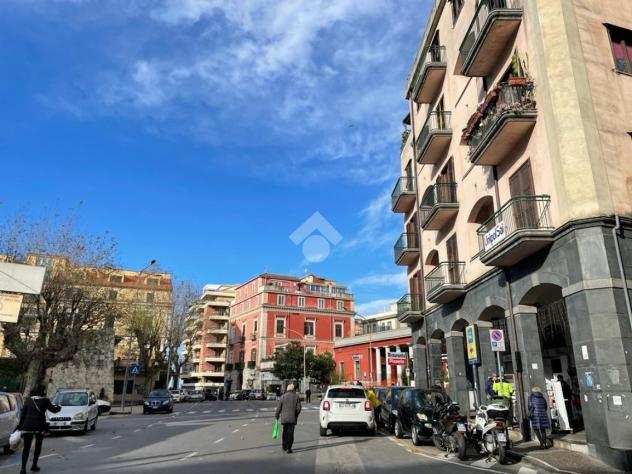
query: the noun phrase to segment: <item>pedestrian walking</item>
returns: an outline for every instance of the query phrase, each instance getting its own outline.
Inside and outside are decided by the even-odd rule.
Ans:
[[[548,449],[552,444],[547,436],[547,429],[551,427],[548,411],[548,402],[538,386],[532,388],[532,392],[528,399],[528,409],[531,426],[535,433],[542,448]]]
[[[42,448],[44,432],[47,430],[46,411],[54,413],[61,411],[61,407],[57,405],[52,404],[49,398],[45,397],[45,390],[42,385],[31,390],[30,395],[25,401],[20,417],[17,429],[21,431],[23,442],[22,461],[20,474],[25,474],[31,447],[34,439],[35,441],[31,471],[41,471],[37,464]]]
[[[305,392],[306,402],[307,403],[311,403],[311,389],[308,387]]]
[[[292,448],[294,440],[294,432],[301,409],[300,398],[295,391],[294,384],[288,384],[286,393],[281,398],[278,403],[275,416],[278,421],[279,419],[282,426],[282,447],[288,454],[292,453]]]

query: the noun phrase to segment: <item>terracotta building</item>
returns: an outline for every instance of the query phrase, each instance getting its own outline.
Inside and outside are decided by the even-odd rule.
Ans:
[[[283,384],[272,375],[270,359],[276,349],[284,347],[291,341],[296,341],[317,354],[328,352],[333,353],[335,340],[351,335],[354,327],[353,318],[354,314],[353,297],[346,288],[330,280],[311,275],[302,278],[264,273],[253,278],[236,289],[236,297],[230,311],[229,350],[227,365],[227,389],[233,390],[241,388],[278,388]]]
[[[525,398],[533,386],[545,387],[558,375],[570,386],[569,414],[571,429],[585,434],[585,449],[620,467],[631,467],[632,445],[629,420],[632,416],[632,358],[630,283],[632,276],[632,48],[632,2],[600,0],[435,0],[406,84],[405,94],[408,104],[400,158],[401,175],[392,194],[392,210],[403,216],[404,232],[394,247],[395,264],[407,267],[410,292],[399,301],[399,318],[412,328],[417,386],[443,379],[452,396],[467,407],[490,373],[498,370],[490,342],[490,328],[502,329],[507,340],[500,367],[517,388],[517,415],[525,419]],[[477,331],[478,357],[470,364],[464,348],[464,333],[470,325]],[[448,360],[447,378],[441,374],[442,360]]]
[[[206,389],[217,390],[224,385],[224,376],[228,345],[228,324],[231,305],[235,297],[236,285],[206,285],[203,289],[203,293],[198,302],[192,306],[187,345],[190,345],[191,351],[190,360],[181,376],[183,388],[202,390]]]
[[[357,318],[359,329],[354,336],[336,340],[334,344],[334,356],[336,363],[336,371],[342,381],[361,381],[364,386],[388,386],[392,384],[403,385],[414,385],[414,375],[411,369],[414,363],[410,328],[397,319],[397,308],[394,303],[388,311]],[[407,365],[388,365],[387,356],[388,352],[400,352],[407,355]]]

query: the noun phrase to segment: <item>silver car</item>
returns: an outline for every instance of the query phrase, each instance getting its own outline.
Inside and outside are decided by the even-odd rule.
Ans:
[[[62,407],[61,411],[54,414],[46,413],[48,423],[51,432],[60,431],[78,431],[83,433],[87,432],[88,428],[95,431],[98,419],[98,407],[96,403],[96,396],[91,392],[87,390],[77,389],[66,389],[58,391],[51,402]]]
[[[5,454],[10,453],[9,438],[11,434],[16,428],[19,422],[20,410],[15,396],[11,394],[0,392],[0,446],[2,446]]]

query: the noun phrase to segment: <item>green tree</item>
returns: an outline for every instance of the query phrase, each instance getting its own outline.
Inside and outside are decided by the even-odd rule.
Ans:
[[[284,348],[276,350],[272,357],[274,364],[272,370],[273,375],[282,380],[290,380],[297,381],[303,378],[303,348],[299,342],[292,341]]]
[[[314,355],[310,352],[307,356],[311,356],[307,360],[308,375],[312,380],[321,385],[328,385],[332,382],[332,377],[335,372],[336,364],[331,353],[327,352],[318,355]]]

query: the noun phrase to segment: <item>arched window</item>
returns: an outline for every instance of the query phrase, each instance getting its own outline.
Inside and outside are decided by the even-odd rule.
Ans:
[[[493,198],[488,195],[482,197],[476,202],[472,208],[468,217],[468,222],[471,223],[482,224],[486,221],[493,215],[494,211],[494,207]]]
[[[256,362],[256,358],[257,352],[255,348],[251,349],[250,357],[250,361],[255,362]]]

